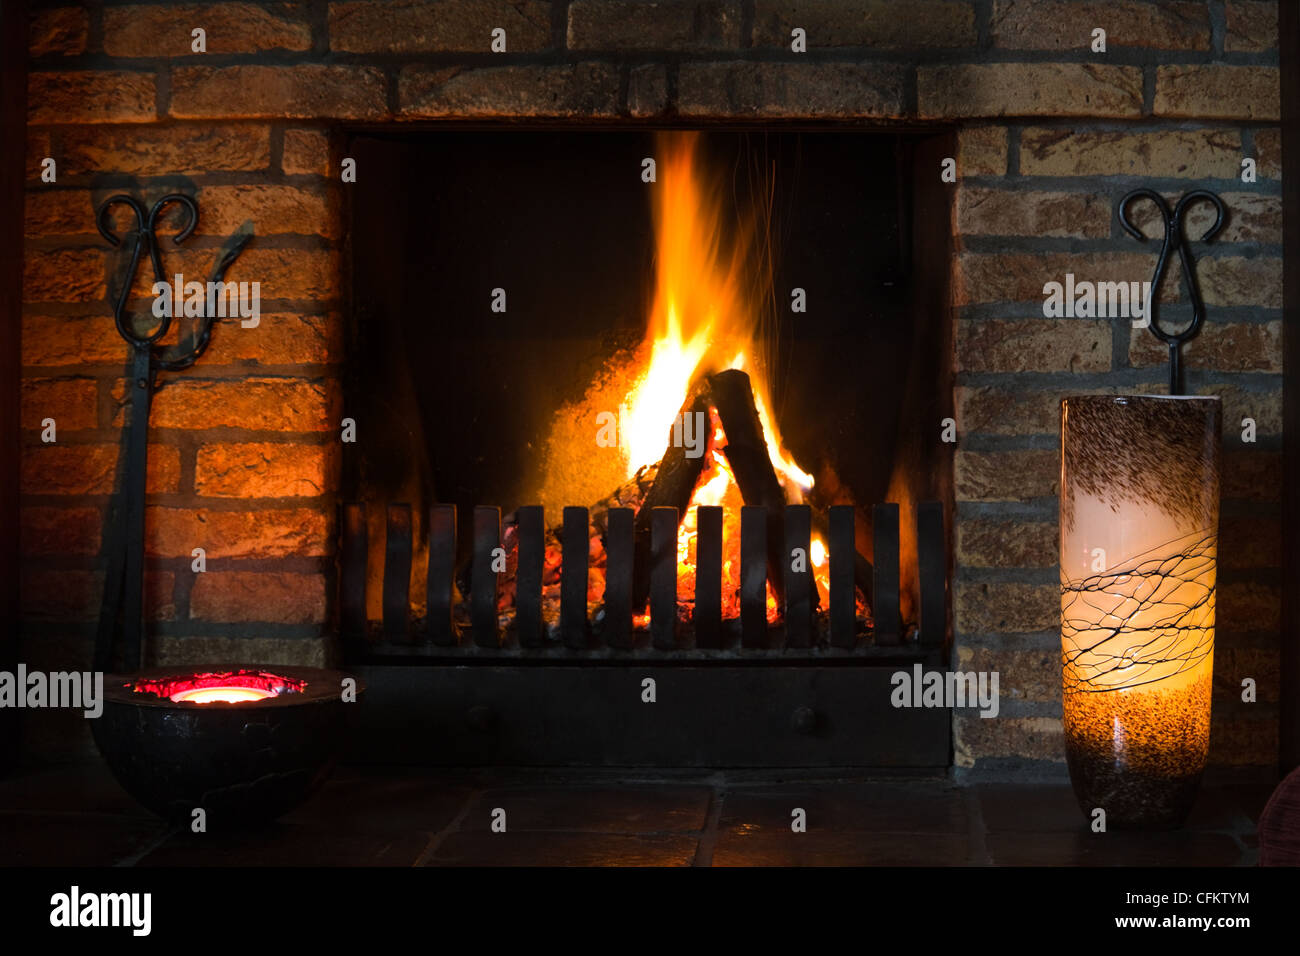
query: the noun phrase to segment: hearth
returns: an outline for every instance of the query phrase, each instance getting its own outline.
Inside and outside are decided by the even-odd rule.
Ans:
[[[410,681],[413,666],[461,713],[393,710],[392,720],[451,719],[478,728],[482,759],[499,760],[512,720],[550,726],[561,703],[546,692],[563,665],[585,664],[585,681],[625,682],[629,666],[654,685],[693,665],[712,709],[744,708],[736,669],[755,665],[816,680],[834,666],[885,677],[903,663],[939,664],[946,650],[951,499],[949,317],[935,288],[948,246],[942,219],[924,220],[929,182],[916,165],[937,163],[942,135],[670,130],[461,130],[408,134],[358,132],[346,150],[368,174],[349,196],[352,323],[346,380],[338,612],[350,665],[371,666],[371,684]],[[664,758],[673,763],[720,763],[773,748],[772,734],[805,738],[797,763],[864,762],[947,763],[946,711],[925,722],[877,711],[853,749],[827,742],[851,723],[806,689],[770,734]],[[510,750],[510,762],[569,762],[566,744]],[[889,758],[880,740],[898,735],[920,745]],[[526,689],[524,705],[501,685],[514,670]],[[646,762],[635,746],[602,761]],[[448,742],[447,759],[466,760],[464,741]]]

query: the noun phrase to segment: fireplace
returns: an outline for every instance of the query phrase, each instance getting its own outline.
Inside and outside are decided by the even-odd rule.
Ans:
[[[947,202],[929,168],[952,150],[951,135],[796,129],[568,128],[354,132],[343,151],[369,173],[347,197],[350,322],[345,380],[338,607],[345,654],[397,682],[422,672],[439,687],[432,720],[478,727],[447,759],[764,765],[783,739],[799,765],[943,765],[949,747],[944,711],[916,731],[913,716],[882,708],[866,733],[846,733],[857,715],[816,685],[888,678],[903,664],[940,665],[948,645],[949,520],[952,512],[951,318],[943,297]],[[520,731],[561,721],[573,709],[543,690],[576,663],[574,696],[606,698],[630,676],[670,690],[688,665],[714,711],[744,714],[756,706],[741,669],[757,666],[751,681],[800,684],[780,724],[751,715],[686,754],[636,748],[580,756],[569,733],[534,741]]]
[[[831,4],[563,0],[349,1],[299,5],[33,4],[25,105],[7,113],[24,149],[23,196],[9,195],[9,322],[16,411],[11,574],[17,636],[0,651],[33,669],[68,670],[92,660],[130,380],[112,317],[121,260],[96,229],[95,210],[111,195],[192,195],[202,211],[194,234],[164,250],[167,268],[205,274],[231,237],[252,232],[226,278],[262,284],[261,325],[219,320],[202,361],[162,378],[150,419],[143,573],[146,667],[348,668],[366,677],[364,756],[429,762],[951,768],[958,774],[1063,773],[1058,499],[1061,397],[1164,393],[1166,349],[1129,319],[1044,312],[1046,284],[1148,282],[1158,253],[1121,228],[1114,206],[1131,189],[1220,194],[1229,219],[1213,243],[1194,247],[1207,320],[1184,354],[1187,392],[1223,400],[1222,504],[1210,766],[1263,768],[1294,757],[1295,656],[1282,619],[1292,580],[1282,460],[1298,434],[1284,419],[1283,277],[1284,150],[1277,10],[1268,0],[1084,4],[1097,21],[1083,37],[1055,3],[1026,0],[852,0]],[[745,642],[743,596],[719,591],[700,639],[694,596],[701,559],[730,553],[746,496],[713,513],[692,491],[659,543],[694,520],[696,558],[647,583],[665,613],[637,622],[638,498],[621,501],[632,514],[629,600],[609,612],[608,580],[627,581],[628,515],[600,509],[637,472],[597,439],[596,413],[621,411],[595,387],[625,359],[645,371],[659,256],[652,199],[669,175],[663,138],[695,131],[706,200],[722,210],[728,244],[750,237],[771,289],[742,314],[763,329],[741,364],[712,358],[669,399],[671,420],[708,376],[740,372],[770,417],[775,442],[812,481],[753,546],[747,566],[763,573],[761,639]],[[1001,675],[1001,713],[891,707],[889,677],[917,666]],[[803,544],[820,534],[831,570],[825,595],[806,577],[795,621],[765,545]],[[59,758],[91,752],[82,721],[51,711],[25,722],[24,751]],[[587,570],[572,571],[565,627],[563,542],[587,528]],[[871,566],[836,592],[834,556],[847,550]],[[1171,273],[1163,313],[1175,323],[1190,316]],[[544,580],[517,579],[521,542],[535,570],[539,539]],[[645,463],[676,446],[666,420]],[[505,548],[506,576],[490,570],[494,547]]]

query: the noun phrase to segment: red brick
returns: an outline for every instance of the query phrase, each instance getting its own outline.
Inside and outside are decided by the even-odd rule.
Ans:
[[[1157,116],[1203,119],[1250,119],[1272,121],[1280,120],[1280,94],[1279,73],[1277,67],[1212,65],[1164,66],[1157,68],[1153,113]]]
[[[273,300],[304,300],[321,301],[333,299],[339,294],[339,278],[340,266],[338,253],[334,250],[304,249],[258,248],[256,244],[244,250],[227,272],[226,282],[255,281],[260,282],[260,297],[263,304]]]
[[[95,223],[95,208],[90,191],[81,189],[60,189],[52,185],[29,189],[25,197],[24,229],[26,237],[71,236],[85,236],[98,235]]]
[[[207,571],[196,576],[190,599],[190,618],[217,622],[303,624],[324,622],[326,602],[325,579],[322,574]]]
[[[1002,567],[1019,568],[1056,567],[1059,560],[1056,523],[1023,520],[963,519],[957,522],[957,538],[956,559],[961,565],[969,567]]]
[[[150,640],[149,647],[156,666],[191,666],[198,664],[224,665],[233,660],[250,667],[275,666],[328,667],[331,663],[325,641],[311,638],[272,638],[252,636],[223,637],[195,634],[177,636],[157,635]]]
[[[1056,629],[1060,621],[1060,589],[1056,584],[1031,584],[1007,582],[959,581],[954,590],[954,626],[959,634],[1022,633]]]
[[[216,444],[203,446],[198,451],[195,479],[196,490],[200,495],[224,498],[256,498],[311,497],[327,494],[336,487],[337,445],[315,445],[272,443],[246,443],[242,444]]]
[[[1278,631],[1281,626],[1281,590],[1273,586],[1253,581],[1229,581],[1219,583],[1216,612],[1216,623],[1219,628],[1238,632],[1245,631]]]
[[[319,188],[276,185],[240,185],[236,186],[207,186],[199,190],[197,197],[203,211],[196,234],[226,236],[233,234],[245,221],[252,221],[257,236],[285,234],[318,235],[328,238],[336,238],[340,232],[337,217],[329,209],[323,190]]]
[[[990,35],[995,46],[1004,48],[1050,50],[1090,53],[1093,28],[1105,29],[1107,49],[1131,47],[1206,51],[1210,49],[1210,23],[1206,4],[1190,0],[1154,3],[1129,0],[1093,0],[1086,2],[1055,0],[997,0],[990,23]]]
[[[305,174],[328,175],[330,171],[330,157],[329,140],[325,131],[316,129],[289,129],[284,132],[281,167],[286,174]]]
[[[573,0],[568,7],[567,46],[572,50],[641,50],[658,52],[683,52],[740,48],[741,4],[722,0],[710,2],[656,2],[629,2],[621,0]]]
[[[1023,450],[996,452],[972,452],[959,450],[956,459],[956,498],[961,501],[1013,501],[1055,496],[1059,490],[1059,452],[1055,450]]]
[[[1257,131],[1254,136],[1255,148],[1255,157],[1257,161],[1257,174],[1260,178],[1277,179],[1281,178],[1281,130],[1276,128]]]
[[[798,118],[803,117],[896,117],[904,114],[904,70],[897,65],[882,63],[790,63],[730,61],[711,63],[682,63],[678,72],[678,110],[684,115],[693,116]]]
[[[1279,654],[1276,649],[1240,648],[1227,647],[1218,642],[1214,650],[1213,675],[1213,691],[1216,707],[1221,700],[1231,706],[1242,702],[1243,680],[1250,678],[1256,681],[1257,702],[1274,702],[1278,701],[1280,682]]]
[[[1061,669],[1059,640],[1049,641],[1046,645],[1037,637],[1006,636],[1000,639],[995,647],[973,647],[958,645],[954,670],[999,672],[999,695],[1002,700],[1030,701],[1059,703],[1061,698]]]
[[[668,106],[667,73],[666,67],[661,64],[645,64],[630,69],[627,99],[629,114],[634,117],[647,117],[657,115],[665,111]]]
[[[1244,305],[1278,309],[1282,308],[1282,260],[1277,257],[1263,257],[1255,258],[1233,257],[1207,258],[1198,261],[1197,270],[1200,290],[1206,304],[1227,306]]]
[[[1255,501],[1280,502],[1283,476],[1281,454],[1253,446],[1246,446],[1241,450],[1225,450],[1222,459],[1221,486],[1221,498],[1225,500],[1237,499]]]
[[[173,71],[169,115],[179,118],[276,118],[319,119],[376,119],[387,114],[384,74],[378,68],[368,67],[303,64],[292,66],[179,67]]]
[[[331,544],[326,513],[320,509],[259,509],[255,511],[228,511],[199,508],[149,507],[146,512],[146,551],[152,557],[190,557],[194,548],[204,547],[206,559],[311,557],[329,554]]]
[[[1280,196],[1241,192],[1219,194],[1231,213],[1215,238],[1215,244],[1225,242],[1255,242],[1280,244],[1282,240],[1282,213]],[[1152,202],[1140,202],[1131,207],[1131,220],[1148,237],[1158,239],[1163,236],[1163,218]],[[1216,217],[1215,207],[1206,201],[1188,206],[1185,221],[1186,236],[1193,238],[1201,237]],[[1165,197],[1172,207],[1178,200],[1179,194],[1171,193]]]
[[[25,618],[58,621],[89,621],[97,618],[101,608],[103,592],[103,573],[77,570],[31,570],[23,573],[22,613]],[[175,617],[174,590],[174,576],[171,572],[145,571],[143,583],[144,617],[148,620],[168,620]]]
[[[48,367],[121,364],[128,358],[128,347],[118,333],[110,315],[75,317],[40,315],[23,315],[22,333],[23,364],[30,367]]]
[[[1275,713],[1267,714],[1256,710],[1267,705],[1257,704],[1234,704],[1234,708],[1245,708],[1243,716],[1230,715],[1221,706],[1212,711],[1209,760],[1212,764],[1227,766],[1247,766],[1274,765],[1277,759],[1279,722]]]
[[[963,186],[957,193],[957,229],[961,234],[1072,238],[1109,238],[1111,223],[1111,203],[1109,198],[1090,193],[1014,191]]]
[[[21,463],[21,490],[24,495],[92,495],[109,494],[114,491],[119,445],[104,445],[41,444],[23,447]],[[178,490],[180,470],[179,450],[171,446],[150,444],[148,452],[147,492],[152,493],[173,493]]]
[[[51,55],[76,55],[86,51],[89,22],[87,10],[76,7],[61,7],[34,12],[30,20],[28,50],[32,58]]]
[[[205,29],[205,54],[247,53],[271,50],[308,50],[311,45],[311,31],[302,6],[280,7],[274,13],[259,4],[236,3],[139,5],[107,7],[103,13],[103,46],[108,55],[120,58],[145,57],[185,57],[194,55],[192,32],[195,28]]]
[[[79,507],[66,508],[29,505],[22,508],[20,514],[20,553],[26,557],[50,555],[96,555],[100,550],[102,527],[102,516],[99,508]]]
[[[493,30],[498,27],[506,31],[507,53],[531,52],[546,49],[550,44],[551,4],[537,0],[447,0],[435,3],[406,0],[391,2],[346,2],[329,4],[329,35],[331,51],[354,53],[404,53],[449,52],[488,53],[491,48]]]
[[[1282,372],[1282,325],[1280,321],[1263,323],[1206,322],[1197,336],[1183,346],[1183,359],[1186,367],[1227,372]],[[1135,367],[1146,367],[1165,364],[1168,360],[1168,348],[1146,329],[1131,329],[1130,364]]]
[[[976,433],[1006,435],[1055,434],[1059,432],[1061,394],[1057,391],[1041,391],[1018,388],[1005,388],[960,386],[955,390],[959,434]]]
[[[1259,52],[1276,49],[1278,44],[1279,14],[1277,3],[1263,0],[1228,0],[1225,7],[1226,27],[1224,41],[1224,52]]]
[[[74,303],[99,302],[106,299],[107,294],[104,276],[105,253],[97,249],[63,249],[50,251],[28,250],[24,257],[23,297],[25,302],[59,302]]]
[[[978,761],[1011,757],[1022,759],[1050,760],[1061,761],[1064,755],[1064,738],[1062,722],[1059,717],[1004,717],[994,720],[957,713],[953,719],[954,765],[966,768],[976,767]]]
[[[42,431],[44,419],[52,418],[56,421],[56,434],[96,428],[98,424],[97,411],[97,380],[89,378],[38,379],[24,378],[21,390],[21,427],[34,431]]]
[[[1080,63],[997,63],[923,66],[917,70],[918,113],[925,118],[968,118],[1014,116],[1073,116],[1136,117],[1142,114],[1142,71],[1137,67]]]
[[[26,142],[25,178],[31,187],[49,185],[41,181],[42,170],[42,163],[47,158],[53,158],[49,133],[44,131],[28,128]]]
[[[1074,372],[1099,372],[1111,369],[1111,320],[1069,319],[990,320],[962,320],[957,325],[957,367],[960,371],[979,372],[1069,371]]]
[[[1202,385],[1196,390],[1198,394],[1219,396],[1222,402],[1223,434],[1227,440],[1240,440],[1243,419],[1248,417],[1254,420],[1257,436],[1277,436],[1283,433],[1282,392],[1280,385],[1270,389],[1258,390],[1224,384]]]
[[[974,47],[977,39],[973,6],[965,0],[908,0],[905,12],[901,13],[896,0],[807,0],[794,4],[781,0],[757,0],[754,16],[754,46],[790,49],[793,28],[805,29],[809,51],[842,46],[860,46],[880,50]]]
[[[338,424],[330,420],[327,390],[324,385],[291,379],[269,378],[250,378],[234,381],[181,378],[171,382],[154,397],[151,425],[155,428],[205,429],[222,427],[252,430],[310,432],[332,429]],[[123,417],[120,408],[114,422],[119,426]],[[123,390],[119,385],[114,396],[120,400]]]
[[[93,176],[108,170],[123,174],[145,176],[192,175],[226,171],[252,171],[268,169],[270,162],[270,128],[264,125],[218,125],[203,123],[129,128],[125,127],[98,129],[72,128],[62,133],[59,175]]]
[[[1275,568],[1281,566],[1283,549],[1281,529],[1282,523],[1276,517],[1260,518],[1221,515],[1220,528],[1219,555],[1220,566],[1224,568],[1245,569]]]
[[[35,569],[24,566],[21,571],[21,611],[23,618],[31,620],[94,620],[98,615],[102,597],[103,573],[80,570],[61,570]]]
[[[1232,129],[1167,130],[1144,132],[1076,130],[1062,127],[1034,127],[1021,131],[1020,170],[1023,175],[1065,176],[1147,176],[1177,178],[1235,178],[1239,176],[1242,156],[1241,132]]]
[[[1153,260],[1150,255],[1139,253],[1015,253],[999,254],[963,253],[958,256],[954,293],[957,304],[1004,302],[1028,302],[1043,303],[1046,297],[1043,290],[1047,282],[1064,283],[1066,274],[1073,273],[1077,281],[1142,282],[1152,280]],[[1165,300],[1177,300],[1174,269],[1166,277]]]
[[[614,116],[619,110],[619,72],[613,65],[600,63],[582,63],[570,65],[526,65],[478,68],[413,66],[403,68],[398,79],[400,111],[407,118],[458,116]]]
[[[35,125],[120,123],[125,122],[151,122],[157,118],[155,79],[151,72],[33,72],[28,77],[28,122]]]
[[[235,321],[222,324],[214,331],[209,349],[203,357],[203,368],[210,369],[221,365],[262,366],[323,364],[337,361],[341,355],[342,317],[336,313],[325,315],[302,315],[294,313],[262,313],[257,328],[245,329]]]
[[[962,128],[958,133],[958,176],[1004,176],[1007,171],[1008,145],[1006,128],[1001,126],[977,126]]]

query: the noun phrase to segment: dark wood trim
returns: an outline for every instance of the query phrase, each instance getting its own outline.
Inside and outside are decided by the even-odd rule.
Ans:
[[[26,140],[27,4],[21,0],[0,0],[0,143],[4,144],[0,152],[0,448],[5,450],[0,456],[0,670],[12,670],[18,656],[19,582],[19,398],[21,355],[22,266]],[[12,770],[18,762],[18,711],[4,708],[0,712],[0,777]]]
[[[1294,545],[1300,538],[1300,4],[1284,3],[1279,4],[1279,49],[1281,61],[1283,226],[1284,348],[1283,576],[1283,630],[1281,643],[1280,690],[1279,763],[1283,774],[1300,765],[1300,562],[1300,553]]]

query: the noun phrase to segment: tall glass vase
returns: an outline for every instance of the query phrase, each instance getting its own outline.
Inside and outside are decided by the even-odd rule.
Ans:
[[[1103,808],[1108,826],[1179,827],[1192,806],[1208,754],[1215,617],[1219,491],[1220,401],[1216,398],[1141,396],[1083,396],[1062,402],[1062,466],[1060,496],[1060,549],[1063,712],[1067,761],[1074,790],[1087,817]]]

